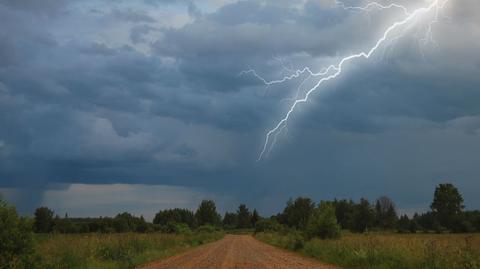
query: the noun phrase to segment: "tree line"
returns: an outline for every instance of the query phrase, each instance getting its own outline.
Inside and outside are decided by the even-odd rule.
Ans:
[[[218,228],[229,229],[279,229],[283,227],[300,230],[307,230],[318,216],[332,218],[326,222],[337,224],[339,229],[362,233],[370,231],[396,231],[404,233],[421,231],[426,232],[480,232],[480,211],[464,211],[463,197],[454,185],[448,183],[437,185],[429,212],[414,215],[410,217],[406,215],[399,216],[394,202],[388,196],[381,196],[372,203],[364,197],[357,202],[347,199],[328,201],[322,201],[317,205],[311,198],[303,197],[288,200],[282,212],[268,218],[261,217],[255,208],[252,212],[245,204],[241,204],[235,212],[227,212],[222,216],[218,213],[214,200],[205,200],[201,202],[196,211],[180,208],[161,210],[157,213],[151,223],[146,221],[142,216],[138,217],[126,212],[119,214],[112,218],[108,217],[92,218],[72,218],[55,216],[53,210],[45,207],[37,208],[34,215],[34,231],[38,233],[76,233],[99,232],[103,233],[124,232],[176,232],[190,230],[206,225]]]
[[[118,214],[114,217],[84,218],[69,218],[67,214],[62,218],[55,214],[52,209],[45,207],[40,207],[35,210],[33,221],[33,231],[37,233],[89,233],[93,232],[98,233],[149,232],[163,232],[170,233],[183,232],[205,226],[220,227],[221,217],[217,212],[215,202],[211,200],[203,200],[200,204],[195,212],[185,209],[176,208],[172,209],[162,210],[158,212],[152,222],[147,222],[143,216],[138,217],[126,212]]]
[[[329,206],[333,208],[336,222],[341,229],[361,233],[371,231],[397,231],[402,233],[429,232],[435,232],[439,233],[448,232],[461,233],[480,232],[480,211],[464,211],[464,201],[462,196],[458,189],[450,183],[437,185],[434,194],[434,198],[430,206],[430,211],[425,213],[420,214],[416,213],[411,217],[404,215],[399,216],[394,202],[389,198],[385,196],[379,197],[374,203],[370,203],[368,199],[362,198],[357,202],[350,200],[342,199],[344,200],[322,201],[319,205]],[[300,230],[306,229],[309,221],[316,209],[315,203],[309,198],[304,197],[300,197],[294,200],[289,200],[283,212],[271,217],[269,221]]]

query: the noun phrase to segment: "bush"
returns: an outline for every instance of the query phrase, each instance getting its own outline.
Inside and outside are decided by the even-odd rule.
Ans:
[[[341,234],[340,226],[337,222],[335,213],[335,209],[333,205],[326,203],[322,203],[318,208],[314,209],[313,213],[308,222],[306,230],[306,234],[308,238],[319,237],[322,239],[332,239],[339,238]]]
[[[216,228],[214,226],[210,225],[204,225],[199,227],[198,227],[196,231],[202,233],[212,233],[216,231]]]
[[[4,201],[0,200],[0,268],[4,269],[11,268],[24,268],[28,267],[33,253],[33,247],[31,227],[26,220],[19,217],[14,207],[10,206]]]
[[[282,230],[282,225],[278,223],[275,219],[262,219],[256,223],[255,229],[255,233],[264,232],[277,232]]]
[[[192,232],[188,225],[184,223],[180,223],[170,222],[165,226],[164,227],[164,232],[168,233],[183,234],[191,234]]]

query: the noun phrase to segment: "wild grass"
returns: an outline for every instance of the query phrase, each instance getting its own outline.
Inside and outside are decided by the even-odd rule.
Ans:
[[[192,233],[183,235],[154,233],[143,234],[135,233],[113,234],[94,234],[72,235],[61,234],[37,235],[35,239],[35,247],[37,259],[35,268],[48,269],[72,268],[87,269],[132,268],[159,259],[174,255],[192,247],[217,240],[223,237],[223,233],[219,232],[211,233]]]
[[[326,240],[314,239],[304,243],[303,248],[297,250],[305,255],[316,258],[324,262],[334,264],[353,269],[480,269],[480,235],[466,234],[445,234],[439,235],[425,234],[347,234],[338,240]],[[265,242],[283,248],[294,250],[293,246],[299,240],[297,235],[272,233],[260,233],[255,236]]]

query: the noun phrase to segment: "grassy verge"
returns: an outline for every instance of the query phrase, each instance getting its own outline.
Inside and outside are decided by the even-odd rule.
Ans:
[[[280,247],[292,250],[297,250],[304,255],[316,258],[324,262],[339,265],[347,268],[358,269],[473,269],[480,269],[480,235],[430,235],[426,234],[412,235],[390,234],[371,234],[367,235],[355,234],[348,234],[337,240],[322,240],[316,239],[306,242],[299,242],[299,236],[294,234],[260,233],[255,236],[262,241]]]
[[[159,233],[141,234],[136,233],[114,234],[56,235],[37,235],[35,239],[36,243],[35,248],[37,256],[36,268],[46,269],[67,268],[91,269],[98,268],[106,269],[111,268],[134,268],[139,265],[152,261],[174,255],[192,247],[217,240],[223,237],[223,232],[215,232],[213,233],[195,233],[186,235],[164,234]]]

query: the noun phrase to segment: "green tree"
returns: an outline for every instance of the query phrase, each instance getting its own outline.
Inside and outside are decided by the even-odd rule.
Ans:
[[[406,215],[402,215],[398,221],[397,224],[397,228],[398,232],[402,233],[406,233],[410,232],[411,225],[409,217]]]
[[[142,214],[139,219],[138,217],[136,220],[136,231],[142,233],[144,233],[148,231],[149,226],[147,222],[145,220]]]
[[[40,233],[48,233],[52,231],[54,224],[54,212],[50,209],[46,207],[39,207],[41,208],[37,208],[35,212],[34,225],[35,232]]]
[[[3,269],[26,268],[30,267],[31,256],[33,253],[33,247],[31,227],[27,221],[19,217],[15,209],[0,198],[0,268]]]
[[[187,209],[182,209],[176,208],[174,209],[162,210],[158,212],[155,216],[152,223],[157,224],[163,226],[170,222],[181,223],[187,224],[190,228],[194,228],[196,226],[195,217],[193,212]]]
[[[259,221],[261,220],[261,216],[258,213],[256,209],[255,208],[252,214],[251,220],[253,228],[254,227],[255,227],[258,222]]]
[[[342,228],[345,229],[354,230],[355,203],[351,200],[337,200],[335,199],[333,203],[335,206],[335,213],[338,221]]]
[[[314,209],[312,215],[309,219],[306,229],[306,233],[308,238],[318,237],[324,239],[328,239],[339,238],[341,234],[341,228],[337,221],[335,213],[335,208],[332,203],[322,202],[318,207]]]
[[[262,219],[257,222],[255,228],[255,233],[262,232],[277,232],[282,230],[282,225],[277,222],[276,218],[269,218],[267,219]]]
[[[395,207],[395,205],[391,199],[385,196],[382,196],[376,200],[375,209],[375,216],[376,220],[375,221],[378,228],[385,229],[391,229],[395,228],[396,222],[398,218]]]
[[[223,225],[225,228],[232,229],[237,227],[238,225],[238,217],[236,213],[234,213],[226,212],[223,219]]]
[[[355,206],[354,221],[354,230],[358,232],[365,232],[369,230],[373,226],[375,218],[375,213],[372,207],[367,199],[362,198],[359,204]]]
[[[472,225],[473,231],[480,232],[480,211],[478,210],[474,211],[468,211],[464,213],[464,217],[466,221],[467,221]]]
[[[435,229],[435,225],[436,226],[438,222],[435,219],[433,212],[427,212],[420,215],[417,214],[416,218],[416,222],[418,223],[420,228],[425,232],[428,232]]]
[[[124,212],[124,213],[119,214],[114,218],[113,223],[115,230],[120,233],[125,232],[133,232],[137,231],[137,227],[140,223],[142,221],[141,218],[136,217],[129,213],[128,212]]]
[[[449,183],[444,184],[440,184],[436,187],[433,201],[431,205],[432,210],[436,219],[441,225],[450,229],[454,229],[455,222],[457,222],[464,208],[463,201],[464,203],[463,197],[455,186]]]
[[[199,226],[210,224],[211,225],[216,226],[220,225],[221,221],[221,216],[217,213],[216,208],[215,202],[211,200],[203,200],[199,206],[195,214],[196,221]]]
[[[296,201],[289,200],[284,210],[279,219],[280,223],[285,224],[291,227],[299,229],[303,229],[305,228],[312,213],[315,207],[315,204],[310,198],[300,197],[294,200]]]
[[[252,216],[249,210],[245,204],[241,204],[237,210],[238,222],[237,228],[241,229],[250,228],[252,227]]]

